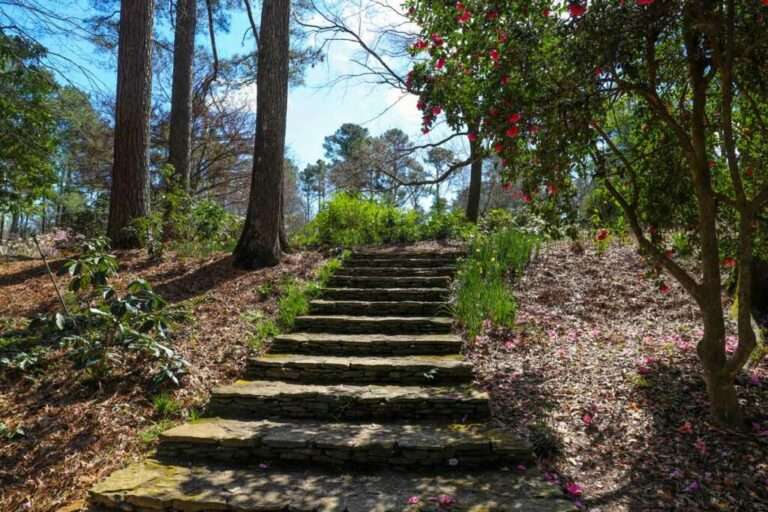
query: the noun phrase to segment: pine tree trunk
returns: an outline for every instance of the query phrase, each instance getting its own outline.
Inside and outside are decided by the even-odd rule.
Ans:
[[[139,238],[129,229],[134,220],[148,215],[150,210],[150,193],[148,149],[149,145],[149,122],[151,103],[151,54],[154,0],[122,0],[120,18],[114,155],[108,233],[114,247],[131,248],[139,246]]]
[[[253,171],[248,210],[242,235],[234,252],[236,266],[243,268],[256,268],[279,264],[282,255],[280,236],[282,220],[282,192],[287,110],[290,0],[264,0],[262,12],[257,78],[257,113]]]
[[[466,216],[467,220],[473,223],[477,223],[479,216],[482,182],[482,175],[483,161],[481,153],[481,147],[479,141],[470,142],[471,158],[471,173],[466,210]]]
[[[192,102],[193,68],[195,49],[195,35],[197,20],[196,0],[177,0],[174,51],[170,124],[169,139],[169,163],[174,166],[176,178],[188,194],[190,190],[190,170],[192,127]]]

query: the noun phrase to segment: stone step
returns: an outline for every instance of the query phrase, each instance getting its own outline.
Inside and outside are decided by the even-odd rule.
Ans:
[[[332,276],[328,282],[328,286],[334,288],[447,288],[450,284],[451,278],[443,276],[433,277],[420,277],[422,276],[410,277],[374,276],[373,277],[359,276]]]
[[[465,251],[413,251],[394,250],[390,251],[353,251],[349,259],[355,260],[368,259],[403,260],[409,259],[444,260],[455,260],[466,255]]]
[[[237,419],[264,418],[288,418],[354,420],[427,420],[436,422],[477,420],[489,418],[489,403],[488,394],[469,385],[437,386],[428,387],[388,385],[322,385],[291,383],[280,381],[241,381],[213,389],[209,405],[209,415]]]
[[[313,468],[292,470],[267,467],[236,468],[213,465],[174,465],[148,460],[114,472],[108,479],[95,486],[90,493],[91,503],[104,509],[136,512],[147,510],[250,512],[394,512],[438,509],[433,500],[440,496],[450,496],[457,505],[450,510],[501,512],[521,511],[532,512],[572,512],[577,510],[573,503],[565,499],[558,487],[548,483],[535,471],[489,471],[454,472],[431,474],[386,470],[351,473],[343,470],[331,471]],[[412,496],[417,496],[424,507],[407,505]]]
[[[392,301],[447,301],[450,295],[450,290],[446,288],[324,288],[321,293],[322,299],[333,300]]]
[[[270,350],[271,354],[289,353],[323,355],[388,356],[433,355],[459,354],[462,348],[463,343],[461,338],[453,334],[425,334],[393,335],[371,334],[366,335],[315,333],[300,333],[281,334],[273,339]]]
[[[456,266],[442,266],[430,268],[414,267],[368,267],[361,266],[357,267],[344,267],[335,272],[334,276],[343,277],[378,277],[382,276],[395,277],[449,277],[455,274],[456,270]]]
[[[482,425],[377,424],[333,423],[310,421],[279,422],[267,420],[244,421],[211,418],[185,424],[162,433],[157,455],[162,460],[192,462],[262,462],[285,461],[310,464],[354,466],[389,466],[399,468],[438,468],[458,470],[471,467],[487,467],[531,462],[535,458],[530,445],[511,434]]]
[[[344,301],[314,300],[310,303],[310,315],[353,315],[376,316],[434,316],[440,314],[450,314],[450,303],[446,302],[404,301]]]
[[[351,258],[344,261],[344,267],[384,267],[388,268],[394,265],[400,268],[428,268],[448,266],[453,266],[457,263],[457,258],[414,258],[409,256],[395,260],[391,258],[369,258],[365,257],[355,258]]]
[[[363,334],[367,333],[384,334],[432,333],[450,333],[454,321],[449,317],[394,317],[390,316],[380,317],[332,315],[307,315],[296,317],[295,322],[295,329],[302,332],[329,333],[346,333]]]
[[[247,375],[249,379],[296,381],[306,383],[389,383],[411,385],[438,385],[472,382],[472,365],[462,359],[459,355],[447,356],[373,357],[347,357],[282,354],[269,354],[265,356],[250,359],[248,363]]]

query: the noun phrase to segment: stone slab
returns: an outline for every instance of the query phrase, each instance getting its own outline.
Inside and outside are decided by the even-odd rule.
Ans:
[[[234,384],[218,387],[213,390],[209,407],[210,415],[231,418],[296,418],[368,420],[387,419],[446,421],[469,421],[488,418],[490,414],[488,394],[469,385],[435,386],[367,385],[322,385],[293,383],[280,381],[240,381]]]
[[[343,357],[318,355],[268,354],[261,357],[251,358],[248,363],[247,374],[249,378],[259,380],[284,380],[308,383],[383,383],[427,385],[468,382],[472,381],[472,365],[458,356],[362,357]]]
[[[368,316],[338,315],[306,315],[295,318],[295,330],[305,332],[328,333],[354,333],[387,334],[422,333],[450,333],[453,325],[453,319],[449,317],[411,317],[389,316],[378,317]]]
[[[401,300],[420,301],[447,301],[451,291],[447,288],[349,288],[351,287],[337,288],[329,287],[321,291],[321,298],[329,300],[352,300],[375,301],[397,301]]]
[[[270,354],[287,353],[341,355],[431,355],[457,354],[462,350],[463,342],[461,338],[453,334],[412,334],[402,335],[305,333],[297,332],[278,336],[273,339]]]
[[[158,455],[165,460],[188,461],[234,461],[244,463],[257,460],[262,462],[286,459],[311,463],[353,465],[361,467],[370,465],[421,468],[432,467],[454,470],[469,467],[489,467],[531,462],[534,457],[531,447],[514,435],[479,424],[463,424],[443,425],[421,424],[334,423],[311,421],[247,421],[212,418],[178,426],[161,434]]]
[[[331,287],[370,288],[445,288],[449,286],[451,278],[443,276],[433,277],[414,276],[408,277],[386,276],[375,276],[371,277],[361,276],[335,276],[330,278],[328,285]]]
[[[433,475],[427,476],[403,472],[381,471],[362,474],[311,470],[290,472],[271,469],[236,469],[213,466],[173,466],[151,460],[117,471],[91,490],[91,501],[105,510],[122,510],[128,512],[167,510],[186,512],[213,510],[245,512],[410,512],[438,510],[431,500],[442,495],[451,496],[455,501],[452,512],[572,512],[576,510],[572,503],[564,499],[558,488],[549,484],[533,471],[522,474],[508,472]],[[423,505],[408,505],[408,499],[417,495]]]
[[[446,266],[435,266],[430,268],[416,267],[409,267],[377,266],[370,267],[362,266],[344,267],[338,270],[334,275],[346,277],[351,276],[365,276],[369,277],[380,276],[403,277],[424,277],[445,276],[449,277],[455,274],[456,270],[456,266],[448,265]]]
[[[346,301],[321,300],[312,300],[310,304],[310,315],[352,315],[375,316],[432,316],[450,314],[450,303],[442,301]]]

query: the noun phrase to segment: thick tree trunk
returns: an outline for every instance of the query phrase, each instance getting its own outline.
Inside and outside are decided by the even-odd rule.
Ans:
[[[262,12],[257,78],[257,113],[253,171],[248,210],[242,235],[234,252],[236,266],[244,268],[256,268],[278,264],[282,254],[280,240],[282,220],[282,192],[288,92],[288,75],[290,0],[264,0]]]
[[[479,141],[470,142],[471,158],[471,172],[466,211],[466,216],[467,220],[473,223],[477,223],[479,216],[482,182],[482,171],[483,167],[482,150]]]
[[[174,166],[175,172],[178,182],[182,184],[186,192],[190,192],[190,171],[192,124],[192,106],[193,66],[195,47],[195,37],[197,18],[196,0],[177,0],[176,9],[176,19],[174,45],[174,56],[169,139],[169,163]]]
[[[139,243],[138,237],[128,229],[134,220],[148,215],[150,210],[150,193],[148,149],[149,145],[149,122],[151,102],[151,41],[153,22],[154,0],[122,0],[120,20],[114,153],[108,233],[114,247],[126,248],[137,247]]]

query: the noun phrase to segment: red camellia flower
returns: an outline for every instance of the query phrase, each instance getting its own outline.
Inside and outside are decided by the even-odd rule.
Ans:
[[[512,183],[506,182],[502,184],[502,189],[504,189],[506,191],[510,190],[512,187]]]
[[[464,24],[470,21],[472,16],[470,11],[466,10],[465,10],[457,17],[457,21],[461,24]]]
[[[568,5],[568,10],[571,17],[579,17],[585,14],[587,10],[586,6],[578,2],[573,2]]]
[[[426,135],[427,134],[428,134],[430,130],[428,129],[430,128],[424,127],[422,129],[422,133]]]
[[[520,130],[518,126],[512,126],[505,132],[508,137],[516,137],[520,134]]]
[[[489,55],[492,61],[493,60],[494,62],[498,62],[500,58],[500,55],[498,50],[497,49],[493,49],[489,51]]]
[[[515,124],[521,121],[522,117],[523,116],[519,113],[514,113],[508,118],[508,122],[511,124]]]
[[[433,106],[431,110],[432,114],[436,116],[442,113],[442,108],[439,106]]]
[[[503,152],[503,148],[504,150],[503,144],[499,143],[497,143],[494,147],[495,152],[500,154],[501,153]]]
[[[491,21],[495,20],[498,16],[498,12],[494,10],[490,11],[486,14],[486,19],[490,21]]]
[[[736,259],[735,259],[731,257],[725,257],[722,262],[724,267],[729,268],[733,268],[735,267],[737,263]]]
[[[424,102],[419,101],[416,105],[418,110],[424,110],[426,106]]]
[[[600,229],[596,234],[595,239],[598,241],[602,241],[606,240],[610,232],[606,229]]]
[[[656,1],[654,0],[637,0],[637,5],[642,6],[647,6],[652,4]]]
[[[435,45],[436,46],[441,46],[444,44],[444,40],[439,34],[435,33],[434,32],[431,36],[431,39]]]
[[[428,44],[425,40],[420,39],[419,38],[414,45],[414,49],[418,50],[422,50],[426,48],[427,48]]]
[[[548,9],[544,9],[543,13],[542,13],[544,17],[549,17],[550,15],[550,10]]]
[[[528,194],[524,194],[522,199],[524,203],[529,204],[532,202],[532,197]]]
[[[553,196],[557,194],[558,190],[557,186],[551,183],[547,185],[547,189],[550,196]]]
[[[505,75],[501,77],[501,83],[502,85],[506,85],[508,84],[510,79],[509,76]]]
[[[475,142],[479,139],[478,138],[477,134],[472,132],[468,134],[468,140],[471,142]]]
[[[436,66],[437,69],[442,69],[445,65],[446,61],[444,57],[440,57],[437,61],[435,66]]]

